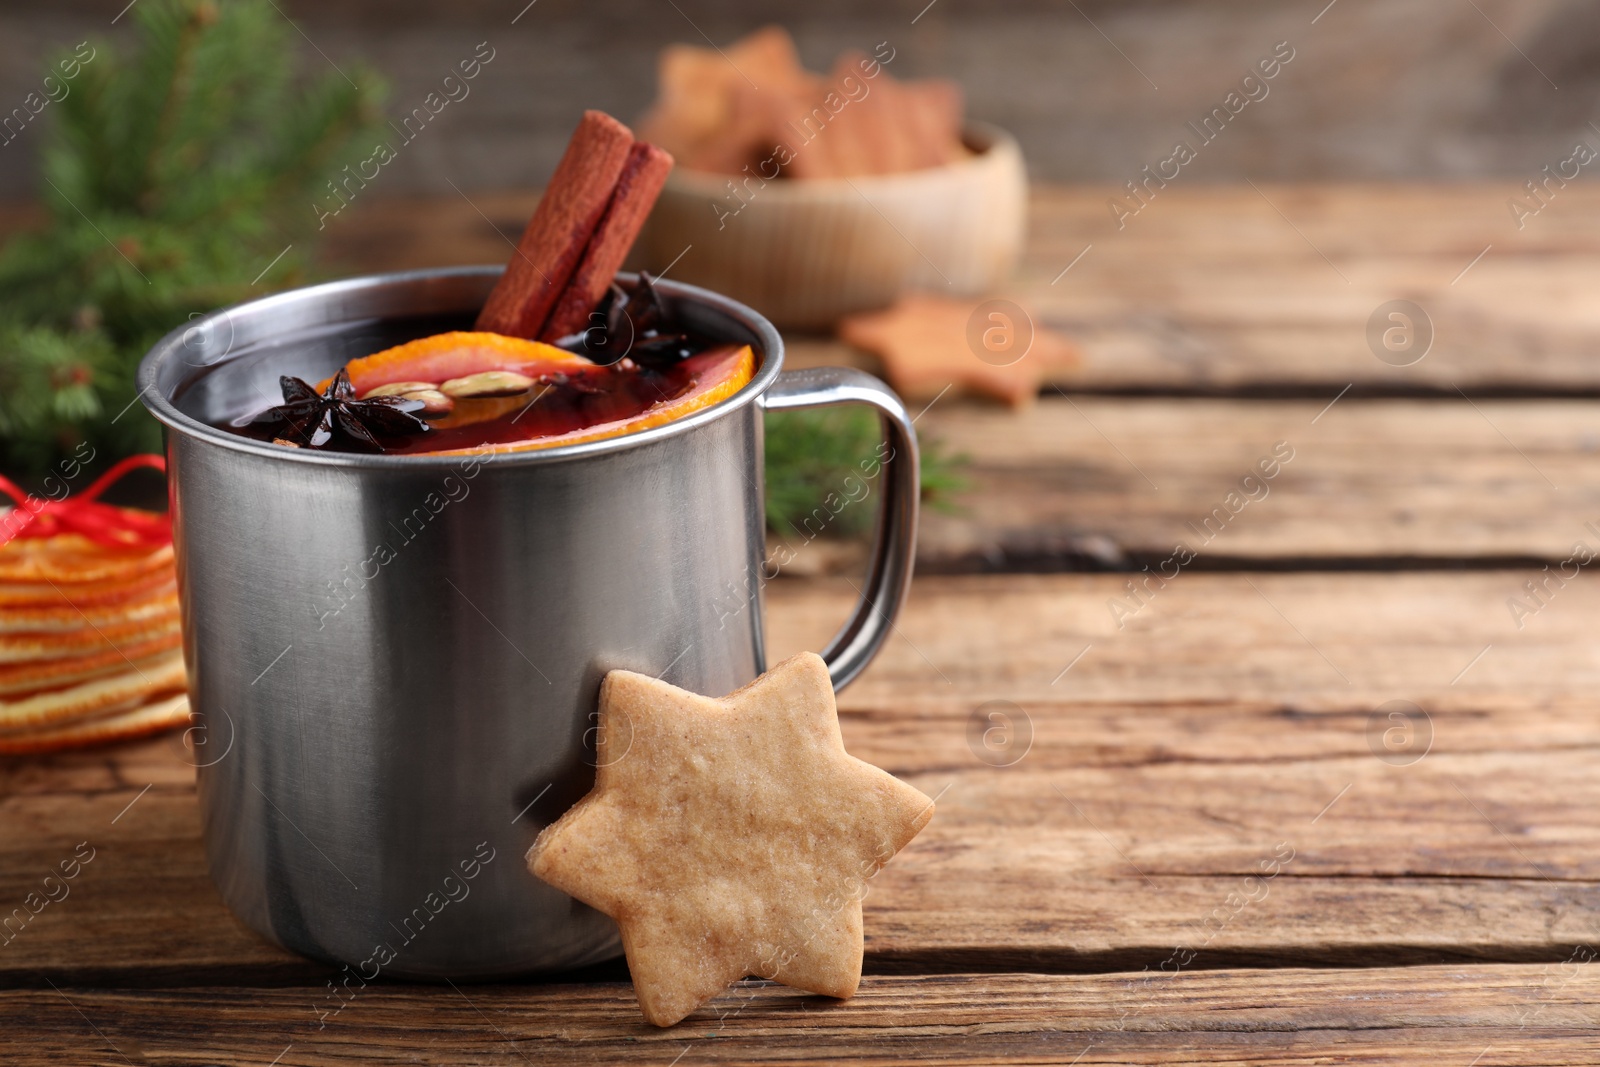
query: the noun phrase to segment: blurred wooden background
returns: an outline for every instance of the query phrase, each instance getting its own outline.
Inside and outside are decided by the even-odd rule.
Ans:
[[[1568,155],[1576,138],[1600,145],[1595,105],[1600,83],[1600,6],[1586,0],[1315,0],[884,0],[809,0],[805,4],[758,0],[583,0],[319,0],[277,0],[307,38],[307,65],[348,64],[363,56],[391,79],[390,115],[408,113],[477,43],[488,41],[496,57],[462,102],[451,105],[384,173],[384,194],[409,194],[517,188],[542,184],[582,107],[599,107],[631,120],[652,97],[656,51],[670,41],[726,43],[769,21],[791,28],[809,65],[823,69],[841,49],[891,42],[898,76],[948,74],[964,85],[972,113],[1016,132],[1036,178],[1056,182],[1122,182],[1168,154],[1186,126],[1220,103],[1254,61],[1288,40],[1295,59],[1185,174],[1185,181],[1505,177],[1510,191]],[[89,37],[115,39],[131,28],[122,0],[54,0],[48,5],[12,1],[0,7],[0,110],[8,112],[38,85],[47,56]],[[33,130],[0,149],[0,199],[27,196],[34,186],[33,158],[44,139]]]

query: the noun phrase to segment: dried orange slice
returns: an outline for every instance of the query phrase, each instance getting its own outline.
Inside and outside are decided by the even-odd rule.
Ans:
[[[454,331],[414,340],[349,362],[346,367],[356,394],[363,397],[380,386],[404,382],[438,383],[488,371],[509,371],[533,377],[593,366],[590,360],[554,346],[490,332]],[[326,390],[331,378],[317,385],[319,391]]]
[[[187,683],[184,662],[180,651],[172,650],[147,669],[133,667],[120,673],[83,682],[63,689],[43,691],[9,700],[0,700],[0,734],[57,725],[96,714],[138,704],[155,695],[185,688]]]
[[[520,452],[600,440],[637,432],[675,420],[732,396],[746,385],[754,375],[755,359],[751,346],[723,346],[688,358],[680,365],[688,374],[691,384],[677,395],[661,401],[632,417],[596,424],[566,433],[469,448],[441,450],[432,454],[451,454],[492,452]]]
[[[19,633],[55,633],[80,631],[85,628],[175,617],[180,609],[174,581],[166,585],[146,594],[117,603],[83,606],[68,603],[39,607],[15,608],[0,612],[0,634]]]
[[[128,643],[154,640],[182,632],[179,613],[174,611],[169,614],[146,620],[124,622],[69,632],[0,634],[0,665],[96,654],[123,647]]]
[[[35,540],[16,539],[0,550],[0,582],[92,583],[131,580],[138,576],[163,569],[170,574],[174,558],[171,544],[152,550],[123,550],[106,548],[78,534],[62,534]]]
[[[166,652],[178,648],[181,642],[181,634],[174,632],[147,640],[128,642],[101,652],[78,656],[0,665],[0,698],[72,685],[88,680],[122,672],[131,667],[144,669]]]
[[[35,754],[138,738],[188,724],[191,718],[187,695],[181,693],[56,728],[0,737],[0,755]]]
[[[0,753],[40,752],[140,736],[184,724],[188,711],[173,545],[165,537],[165,517],[98,504],[94,498],[119,472],[137,466],[162,466],[159,457],[135,457],[116,466],[82,494],[40,510],[34,525],[0,548]]]
[[[128,578],[76,583],[12,582],[0,581],[0,609],[73,605],[87,608],[96,605],[128,602],[156,588],[174,583],[174,574],[169,568],[136,575]]]

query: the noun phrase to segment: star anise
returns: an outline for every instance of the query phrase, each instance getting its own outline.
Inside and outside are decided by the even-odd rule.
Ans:
[[[672,364],[694,353],[693,343],[648,274],[641,270],[637,287],[631,294],[614,283],[596,313],[599,322],[581,335],[578,350],[596,363],[606,364],[615,362],[626,356],[646,365]]]
[[[290,376],[279,377],[285,404],[266,410],[252,420],[249,427],[269,433],[275,439],[303,447],[334,451],[383,452],[385,447],[380,439],[429,431],[430,426],[415,414],[426,406],[420,401],[393,396],[381,396],[358,400],[346,370],[341,369],[322,394],[302,379]]]

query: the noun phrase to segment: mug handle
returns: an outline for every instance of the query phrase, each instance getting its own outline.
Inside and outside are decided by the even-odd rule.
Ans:
[[[872,548],[861,597],[853,613],[822,653],[835,691],[844,688],[869,664],[885,641],[906,598],[912,577],[920,496],[920,461],[915,429],[901,400],[883,381],[858,369],[826,367],[782,373],[761,399],[765,411],[777,411],[851,403],[865,404],[877,408],[885,437],[879,451],[885,495],[875,525]]]

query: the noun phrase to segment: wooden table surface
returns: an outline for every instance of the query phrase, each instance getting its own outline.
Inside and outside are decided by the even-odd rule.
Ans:
[[[1017,295],[1041,319],[1081,339],[1086,365],[1025,415],[949,398],[929,409],[918,428],[973,457],[964,513],[929,516],[911,603],[881,658],[839,701],[848,748],[940,797],[937,819],[875,882],[866,903],[866,979],[844,1004],[750,981],[668,1031],[641,1022],[620,964],[541,982],[470,987],[376,984],[319,1026],[329,970],[262,943],[231,919],[205,876],[189,754],[178,737],[58,758],[0,763],[0,912],[18,903],[81,841],[97,850],[68,895],[0,948],[0,1060],[96,1064],[885,1063],[1600,1064],[1600,713],[1600,587],[1572,563],[1577,542],[1600,557],[1600,192],[1576,183],[1522,232],[1514,228],[1501,186],[1174,188],[1117,232],[1100,188],[1039,191]],[[505,247],[477,211],[516,227],[529,198],[509,195],[473,203],[376,204],[335,234],[335,254],[362,267],[501,260]],[[849,574],[775,580],[767,610],[777,652],[819,647],[850,606]],[[1404,369],[1379,361],[1365,340],[1372,310],[1397,297],[1425,307],[1436,331],[1428,356]],[[1207,543],[1193,531],[1278,441],[1294,450],[1279,476]],[[1132,574],[1160,567],[1180,540],[1199,554],[1173,581],[1130,593]],[[823,339],[797,339],[797,362],[868,361]],[[974,741],[998,710],[1012,730]]]

